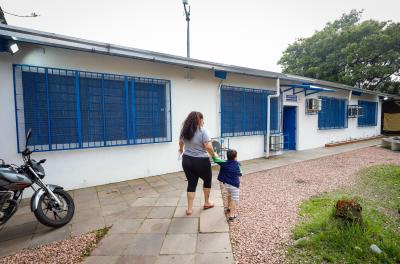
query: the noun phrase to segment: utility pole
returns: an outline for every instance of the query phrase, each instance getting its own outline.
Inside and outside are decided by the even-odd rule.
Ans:
[[[187,24],[187,57],[190,58],[190,26],[189,28],[190,22],[190,7],[188,3],[188,0],[183,0],[182,2],[184,7],[185,13]]]
[[[7,24],[7,22],[5,18],[4,13],[0,5],[0,24]]]

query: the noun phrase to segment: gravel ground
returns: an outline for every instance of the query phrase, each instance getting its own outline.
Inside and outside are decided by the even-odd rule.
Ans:
[[[234,241],[233,248],[236,263],[286,263],[285,255],[287,247],[292,243],[291,231],[297,220],[298,207],[302,201],[322,192],[327,192],[342,186],[352,185],[356,180],[357,171],[365,167],[380,164],[400,164],[400,154],[381,148],[372,147],[304,162],[296,163],[287,166],[242,176],[241,189],[241,200],[239,206],[239,220],[230,224],[231,232]]]
[[[38,263],[43,264],[70,264],[81,263],[83,253],[87,247],[93,244],[96,240],[96,232],[86,234],[74,237],[73,238],[45,245],[32,249],[28,249],[22,250],[13,255],[8,256],[0,258],[0,264],[10,264],[19,263],[30,264],[30,263],[34,264]]]

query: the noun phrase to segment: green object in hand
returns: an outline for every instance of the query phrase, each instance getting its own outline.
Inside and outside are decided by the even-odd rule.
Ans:
[[[216,163],[223,163],[227,161],[221,159],[218,157],[212,157],[213,161]]]

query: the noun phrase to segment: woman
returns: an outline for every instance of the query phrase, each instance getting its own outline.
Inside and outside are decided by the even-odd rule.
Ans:
[[[205,203],[203,208],[208,209],[214,207],[214,205],[209,199],[211,188],[212,176],[211,165],[209,155],[213,157],[216,155],[213,150],[210,138],[205,129],[203,128],[204,122],[202,113],[193,111],[187,116],[184,122],[180,133],[179,152],[183,153],[182,160],[182,165],[188,182],[187,193],[188,207],[186,211],[186,215],[191,215],[193,208],[193,202],[199,177],[203,180],[203,187]]]

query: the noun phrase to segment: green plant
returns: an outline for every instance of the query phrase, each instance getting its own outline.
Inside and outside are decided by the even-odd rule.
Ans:
[[[360,173],[360,180],[356,185],[348,189],[340,190],[314,197],[303,203],[300,207],[301,220],[293,230],[293,238],[297,241],[289,249],[288,254],[289,260],[294,263],[400,263],[400,236],[399,231],[400,219],[397,213],[397,205],[400,195],[400,166],[385,165],[368,168]],[[338,199],[348,199],[355,196],[363,208],[363,220],[362,225],[343,221],[335,217],[335,204]],[[374,243],[382,250],[382,254],[376,254],[368,248]]]

